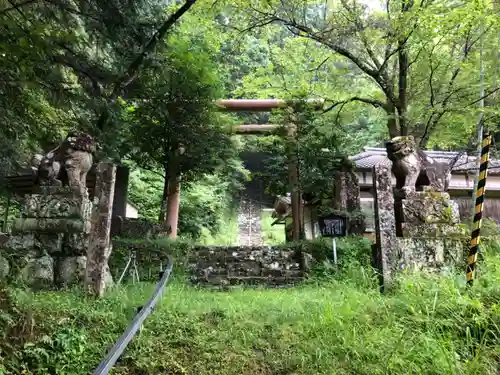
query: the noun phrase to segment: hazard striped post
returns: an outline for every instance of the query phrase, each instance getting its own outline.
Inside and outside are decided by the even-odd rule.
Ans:
[[[480,233],[484,204],[486,186],[486,182],[488,167],[490,147],[492,139],[491,135],[486,132],[483,136],[481,154],[481,160],[479,170],[479,175],[477,181],[475,205],[475,211],[472,226],[471,240],[470,245],[467,263],[466,276],[468,285],[472,285],[474,280],[480,240]]]

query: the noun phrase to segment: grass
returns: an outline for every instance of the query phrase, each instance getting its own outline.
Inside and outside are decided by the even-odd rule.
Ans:
[[[271,212],[263,211],[261,215],[261,229],[263,236],[264,244],[274,246],[272,245],[277,245],[285,243],[285,231],[283,225],[277,225],[273,226],[271,225],[275,219],[271,217],[273,216]]]
[[[197,243],[209,246],[217,245],[222,246],[229,246],[238,244],[238,224],[237,213],[232,212],[228,212],[225,217],[216,235],[211,234],[207,228],[202,228],[202,232],[200,238],[196,241]]]
[[[388,295],[381,295],[372,281],[362,277],[311,283],[293,289],[279,290],[238,290],[230,292],[212,292],[188,287],[180,278],[173,281],[156,310],[148,319],[140,334],[127,349],[113,373],[124,375],[174,374],[269,375],[354,374],[358,375],[397,374],[463,374],[492,375],[500,373],[500,260],[498,256],[489,260],[488,267],[472,290],[467,291],[456,276],[442,277],[415,275],[403,277],[398,288]],[[89,300],[78,291],[31,293],[14,290],[17,306],[25,312],[18,325],[25,328],[16,330],[17,337],[23,337],[25,342],[10,351],[0,344],[0,357],[7,368],[14,366],[19,371],[4,374],[21,374],[23,365],[34,374],[84,375],[96,367],[108,347],[121,334],[139,306],[151,295],[154,285],[144,283],[114,289],[102,300]]]

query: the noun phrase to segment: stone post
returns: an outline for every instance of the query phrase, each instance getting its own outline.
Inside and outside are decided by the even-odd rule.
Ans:
[[[116,174],[116,165],[106,162],[102,162],[97,165],[96,172],[96,186],[94,200],[94,206],[92,216],[92,226],[89,246],[87,253],[86,273],[85,280],[86,288],[89,293],[98,297],[102,297],[106,287],[106,282],[109,281],[110,275],[108,261],[111,251],[110,233],[114,193]]]
[[[352,215],[354,216],[348,216],[348,234],[363,234],[365,230],[364,218],[361,213],[360,194],[358,179],[351,166],[344,166],[341,170],[335,173],[334,194],[333,208],[337,211]]]
[[[391,171],[389,166],[379,164],[374,167],[373,172],[373,184],[375,192],[374,202],[375,204],[375,224],[376,230],[375,263],[381,278],[381,290],[384,291],[385,287],[389,286],[392,280],[394,272],[397,268],[398,259],[400,259],[398,241],[396,235],[396,223],[394,215],[394,195],[391,180]]]

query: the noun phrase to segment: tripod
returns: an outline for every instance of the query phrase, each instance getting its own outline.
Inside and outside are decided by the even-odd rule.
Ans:
[[[135,284],[137,278],[137,282],[139,282],[140,281],[139,276],[137,265],[136,256],[136,251],[132,252],[126,265],[118,281],[117,280],[117,284],[120,284],[125,275],[128,269],[129,273],[131,273],[133,282]]]

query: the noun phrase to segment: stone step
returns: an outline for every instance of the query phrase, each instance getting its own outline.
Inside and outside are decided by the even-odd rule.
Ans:
[[[262,277],[266,278],[281,277],[302,277],[304,273],[300,270],[267,270],[265,269],[258,272],[253,273],[246,270],[233,270],[229,271],[226,269],[213,269],[206,273],[200,270],[196,272],[193,276],[197,278],[201,279],[209,277]]]
[[[196,284],[208,287],[212,286],[225,288],[237,285],[249,286],[254,285],[274,286],[279,285],[294,285],[303,280],[305,275],[303,267],[306,263],[305,256],[294,251],[267,247],[253,247],[234,247],[200,248],[190,256],[188,267],[192,276],[191,281]]]
[[[204,279],[199,279],[193,280],[194,283],[201,286],[217,286],[222,287],[242,285],[264,285],[268,286],[283,285],[288,285],[292,286],[304,281],[305,277],[283,277],[285,276],[277,277],[249,276],[231,276],[227,277],[219,276],[210,276]]]

